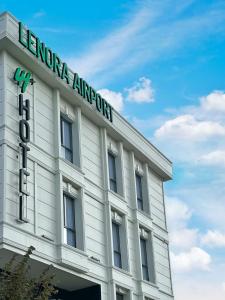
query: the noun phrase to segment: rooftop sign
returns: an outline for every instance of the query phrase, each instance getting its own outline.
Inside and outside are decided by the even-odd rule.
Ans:
[[[21,22],[19,22],[19,42],[26,48],[39,60],[43,63],[57,75],[60,79],[64,81],[83,98],[83,99],[91,104],[95,104],[98,111],[103,114],[103,116],[111,122],[113,121],[112,113],[113,109],[111,105],[98,93],[83,79],[79,77],[78,73],[72,73],[68,68],[67,64],[61,60],[57,54],[55,53],[42,42],[40,40],[31,30],[27,30]]]

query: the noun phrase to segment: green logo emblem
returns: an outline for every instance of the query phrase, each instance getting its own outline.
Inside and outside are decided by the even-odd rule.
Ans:
[[[14,76],[14,80],[18,82],[16,83],[21,87],[21,91],[23,94],[26,90],[27,86],[31,83],[32,79],[31,78],[31,73],[29,72],[24,71],[26,70],[22,70],[20,69],[22,68],[18,67],[15,72]]]

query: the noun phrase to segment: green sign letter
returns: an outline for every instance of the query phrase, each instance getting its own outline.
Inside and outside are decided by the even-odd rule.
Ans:
[[[24,27],[22,23],[20,21],[19,24],[19,41],[23,46],[27,48],[27,42],[23,40],[24,36],[23,31]]]

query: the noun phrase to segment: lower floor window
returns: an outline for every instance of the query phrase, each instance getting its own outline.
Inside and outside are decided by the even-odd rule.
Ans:
[[[146,240],[142,238],[140,238],[141,253],[142,265],[142,272],[143,280],[149,281],[149,277],[148,262],[147,255]]]
[[[119,268],[122,268],[121,250],[120,243],[120,225],[114,222],[112,222],[112,227],[113,243],[114,261],[114,265]]]
[[[64,195],[64,227],[65,233],[66,243],[71,246],[76,247],[76,239],[75,220],[75,199],[65,194]]]
[[[116,293],[116,300],[124,300],[124,298],[122,294]]]

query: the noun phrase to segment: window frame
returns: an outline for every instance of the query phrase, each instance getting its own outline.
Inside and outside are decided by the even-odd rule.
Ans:
[[[117,171],[116,160],[117,158],[115,154],[114,154],[110,151],[108,151],[108,171],[109,181],[109,185],[110,191],[112,191],[116,193],[118,193],[117,175]],[[110,171],[111,169],[110,158],[114,159],[113,160],[113,168],[112,173],[114,173],[114,177],[111,177],[111,173]],[[114,186],[114,188],[111,187]]]
[[[66,160],[72,163],[74,162],[73,147],[73,121],[66,117],[65,115],[61,114],[60,117],[60,124],[61,144],[61,148],[63,148],[65,153],[68,152],[70,153],[71,159],[66,158],[66,155],[64,155],[63,157],[61,150],[61,156]],[[67,147],[64,143],[63,145],[64,140],[64,136],[63,123],[67,123],[69,126],[69,136],[71,147],[72,148]]]
[[[116,300],[124,300],[124,295],[118,292],[116,292]],[[118,297],[119,295],[119,299]]]
[[[112,221],[112,230],[113,246],[113,258],[114,266],[118,268],[123,269],[122,256],[121,248],[121,244],[120,237],[121,239],[120,232],[120,228],[121,224],[118,223],[113,220]],[[118,239],[117,243],[118,243],[119,250],[117,249],[115,249],[114,236]],[[115,254],[119,257],[119,265],[116,265]],[[116,234],[115,236],[114,233],[114,229],[116,229]]]
[[[150,281],[149,270],[148,254],[147,249],[147,243],[148,241],[144,238],[140,236],[140,244],[141,260],[142,275],[142,279],[149,282]],[[142,253],[143,255],[143,249],[145,253],[144,252],[144,257],[143,257]],[[143,271],[144,269],[146,272],[145,274]],[[144,248],[142,247],[143,245],[144,243]],[[147,275],[146,277],[144,276]]]
[[[139,210],[144,211],[144,205],[143,188],[143,176],[137,172],[135,172],[135,178],[136,190],[136,194],[137,206]],[[140,196],[139,198],[138,191],[138,187],[140,190]],[[139,182],[137,181],[140,180]]]
[[[66,244],[72,247],[77,248],[77,241],[76,224],[76,218],[75,203],[76,199],[68,193],[64,191],[63,194],[63,200],[64,218],[64,230],[66,233],[66,235],[64,237],[64,242],[66,239]],[[74,218],[73,216],[74,222],[74,228],[71,228],[67,226],[66,222],[67,218],[66,213],[66,202],[65,200],[69,198],[73,203],[73,210]],[[68,231],[72,232],[74,236],[74,245],[69,244],[68,242],[68,238],[67,233]]]

